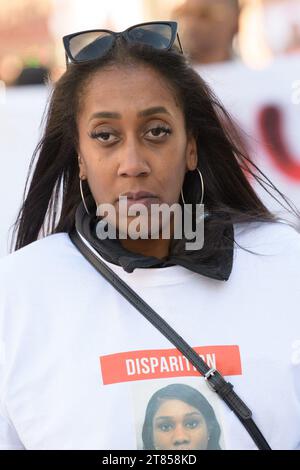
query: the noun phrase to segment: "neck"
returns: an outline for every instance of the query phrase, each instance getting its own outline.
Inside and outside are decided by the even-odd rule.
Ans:
[[[129,251],[141,254],[145,256],[152,256],[161,259],[167,257],[169,253],[170,239],[156,239],[158,240],[150,239],[139,239],[135,240],[128,238],[120,241],[123,247]]]
[[[162,259],[168,256],[170,247],[171,241],[174,236],[174,219],[175,218],[171,217],[170,224],[169,238],[163,238],[164,229],[160,229],[159,234],[159,238],[155,239],[151,238],[141,239],[136,239],[128,238],[119,240],[124,248],[132,252],[144,255],[145,256],[152,256],[157,258]]]

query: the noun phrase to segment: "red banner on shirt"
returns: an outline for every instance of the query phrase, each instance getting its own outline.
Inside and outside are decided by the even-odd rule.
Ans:
[[[132,381],[174,377],[199,376],[201,375],[193,365],[175,348],[173,349],[132,351],[119,353],[100,357],[100,364],[103,382],[104,385]],[[235,345],[227,345],[225,346],[217,346],[195,347],[194,349],[210,368],[214,368],[224,375],[242,375],[239,347]]]

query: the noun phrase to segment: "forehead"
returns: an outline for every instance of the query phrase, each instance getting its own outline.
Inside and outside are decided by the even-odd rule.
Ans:
[[[155,416],[158,417],[167,414],[174,417],[177,416],[181,416],[190,413],[195,413],[200,414],[199,410],[193,406],[181,400],[177,399],[173,398],[175,399],[167,399],[162,403],[157,412]]]
[[[168,81],[157,72],[149,67],[138,66],[134,67],[112,67],[95,73],[84,88],[81,100],[81,117],[86,116],[99,110],[116,111],[121,113],[126,111],[128,113],[131,109],[136,111],[153,106],[165,106],[174,114],[181,113],[180,106],[174,91]]]

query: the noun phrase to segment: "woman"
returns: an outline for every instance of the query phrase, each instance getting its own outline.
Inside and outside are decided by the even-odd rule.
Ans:
[[[237,392],[253,410],[254,417],[272,448],[295,448],[300,441],[297,360],[292,360],[299,329],[299,235],[293,228],[278,222],[257,196],[247,178],[256,178],[260,184],[271,186],[238,145],[238,135],[225,111],[182,54],[174,23],[160,22],[134,26],[122,34],[96,31],[80,33],[63,38],[69,67],[53,88],[44,134],[34,154],[24,200],[16,225],[15,252],[0,261],[0,328],[2,341],[0,442],[3,448],[49,449],[133,449],[137,446],[133,424],[134,402],[131,395],[134,381],[186,375],[199,375],[183,358],[175,364],[176,351],[164,336],[149,323],[103,279],[71,242],[69,234],[75,227],[86,244],[159,313],[193,347],[222,373],[231,376]],[[169,219],[170,237],[162,237],[163,222],[160,218],[153,238],[145,228],[141,236],[123,237],[127,222],[136,222],[137,216],[128,213],[134,201],[151,210],[155,204],[192,206],[193,227],[204,226],[204,246],[197,249],[187,249],[185,232],[180,239],[175,237],[175,217]],[[251,449],[257,447],[223,402],[219,405],[225,430],[226,448]],[[98,216],[98,208],[105,204],[115,209],[117,238],[99,237],[99,225],[105,214]],[[126,194],[128,214],[119,210]],[[153,218],[147,213],[140,221],[142,227]],[[202,201],[205,208],[204,216],[196,211]],[[107,227],[113,227],[114,219],[109,217]]]
[[[145,417],[142,434],[143,437],[144,449],[149,450],[159,449],[164,450],[220,450],[219,442],[221,430],[212,407],[204,396],[197,390],[185,384],[171,384],[157,391],[151,398],[148,404]]]

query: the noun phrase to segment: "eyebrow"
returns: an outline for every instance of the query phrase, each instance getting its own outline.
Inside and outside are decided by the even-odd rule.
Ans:
[[[201,416],[202,415],[198,412],[190,412],[192,413],[188,413],[183,416],[185,417],[195,415]],[[174,417],[172,416],[160,416],[156,418],[156,420],[165,419],[170,419]]]
[[[162,113],[170,115],[170,114],[165,107],[161,106],[157,106],[155,107],[148,108],[146,109],[138,112],[137,115],[139,117],[145,117],[153,115]],[[97,112],[91,115],[89,121],[96,118],[102,118],[121,119],[122,117],[121,113],[105,111],[100,111],[102,112]]]

